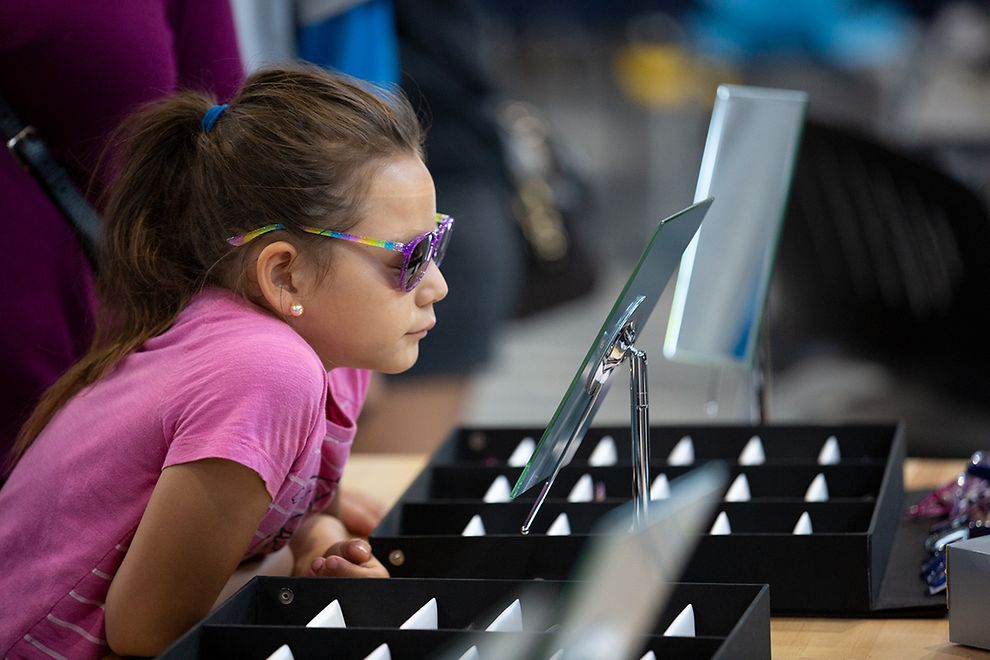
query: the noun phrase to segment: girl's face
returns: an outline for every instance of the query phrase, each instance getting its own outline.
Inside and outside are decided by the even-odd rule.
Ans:
[[[433,305],[447,295],[447,284],[435,264],[431,263],[417,287],[408,293],[399,289],[397,283],[403,258],[401,253],[362,244],[332,239],[329,274],[301,300],[305,313],[289,321],[298,333],[314,348],[327,369],[344,366],[370,369],[386,373],[397,373],[409,369],[418,357],[419,343],[436,322]],[[347,233],[394,241],[406,242],[435,228],[435,188],[429,172],[417,156],[391,159],[375,174],[359,211],[360,220]]]

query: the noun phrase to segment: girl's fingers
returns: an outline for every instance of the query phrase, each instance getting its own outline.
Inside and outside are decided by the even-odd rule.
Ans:
[[[336,543],[327,550],[323,556],[315,558],[310,566],[312,575],[326,577],[338,577],[387,578],[389,574],[382,564],[372,555],[370,545],[362,539],[353,539]]]
[[[351,533],[360,536],[369,536],[385,514],[385,508],[379,501],[358,491],[347,491],[342,497],[340,504],[339,517]]]
[[[387,511],[386,507],[382,502],[375,498],[370,496],[365,496],[360,499],[360,504],[367,514],[379,521],[383,518]]]
[[[333,544],[323,555],[324,559],[333,556],[338,556],[343,558],[354,564],[364,564],[373,558],[370,546],[366,541],[359,539],[346,540]]]
[[[324,577],[361,578],[383,578],[388,577],[388,572],[378,561],[373,559],[363,565],[355,564],[338,555],[329,555],[331,556],[315,558],[311,567],[315,576]]]
[[[342,505],[340,512],[341,519],[344,524],[350,533],[361,536],[369,536],[377,525],[378,518],[357,505]]]

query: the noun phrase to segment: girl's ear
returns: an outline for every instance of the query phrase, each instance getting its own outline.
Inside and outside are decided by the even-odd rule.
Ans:
[[[291,306],[303,303],[305,277],[297,248],[287,241],[276,241],[267,245],[259,252],[255,265],[255,273],[260,292],[270,309],[280,316],[285,317],[293,316]]]

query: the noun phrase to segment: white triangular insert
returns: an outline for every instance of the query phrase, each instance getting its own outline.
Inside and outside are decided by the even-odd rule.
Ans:
[[[766,459],[764,448],[759,436],[754,435],[749,440],[739,455],[738,462],[742,465],[761,465],[765,463]]]
[[[482,498],[485,503],[496,503],[509,502],[511,499],[511,487],[507,478],[503,475],[498,475],[493,481]]]
[[[519,599],[516,599],[498,615],[495,619],[486,629],[487,632],[499,631],[504,632],[521,632],[523,629],[522,622],[521,605]]]
[[[288,645],[284,644],[279,647],[271,654],[265,660],[295,660],[292,652]]]
[[[831,465],[839,463],[841,459],[841,454],[838,442],[836,436],[832,434],[824,443],[818,455],[817,459],[818,465]]]
[[[480,660],[480,655],[476,646],[472,646],[463,653],[457,660]]]
[[[618,462],[618,458],[617,449],[614,440],[610,434],[602,437],[589,457],[588,462],[591,466],[600,467],[615,466]]]
[[[535,440],[531,437],[525,437],[517,446],[507,460],[508,465],[514,467],[523,467],[527,464],[535,449]]]
[[[811,535],[813,532],[812,523],[808,512],[803,512],[799,518],[793,529],[792,534],[797,535]]]
[[[829,493],[825,477],[823,473],[818,473],[808,487],[804,496],[804,500],[808,502],[823,502],[829,500]]]
[[[401,625],[399,629],[408,630],[436,630],[438,626],[438,610],[436,598],[432,598]]]
[[[670,624],[663,634],[664,637],[695,637],[695,621],[693,605],[688,604]]]
[[[668,455],[666,461],[668,465],[679,466],[684,466],[693,464],[695,459],[695,454],[693,442],[691,436],[684,436],[677,443]]]
[[[567,497],[568,502],[591,502],[594,498],[594,484],[590,474],[585,474],[580,477],[571,490]]]
[[[730,502],[744,502],[751,500],[751,495],[748,480],[745,474],[739,474],[732,483],[726,493],[724,500]]]
[[[470,520],[461,533],[462,536],[483,536],[487,534],[483,523],[479,515],[474,515]]]
[[[571,534],[571,530],[567,513],[561,512],[549,527],[546,533],[549,536],[567,536]]]
[[[655,653],[651,650],[650,650],[639,659],[642,660],[657,660]]]
[[[391,655],[390,650],[387,644],[382,644],[375,649],[362,660],[391,660]]]
[[[709,532],[710,535],[727,535],[731,534],[731,526],[726,512],[721,511],[715,520]]]
[[[346,626],[344,619],[338,600],[335,599],[322,610],[307,623],[305,627],[324,628],[345,628]]]
[[[670,491],[669,482],[665,474],[661,473],[654,480],[650,488],[650,500],[660,500],[670,498]]]

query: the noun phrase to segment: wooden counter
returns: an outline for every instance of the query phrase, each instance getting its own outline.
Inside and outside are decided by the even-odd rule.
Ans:
[[[981,658],[990,659],[990,653],[948,643],[948,619],[835,619],[776,617],[771,622],[772,653],[775,660],[793,660],[806,658],[892,660]],[[357,454],[352,456],[347,467],[346,484],[374,494],[390,507],[425,465],[427,457],[423,455],[383,455]],[[946,482],[962,470],[966,459],[937,460],[908,459],[905,464],[905,486],[909,489],[933,488]]]

